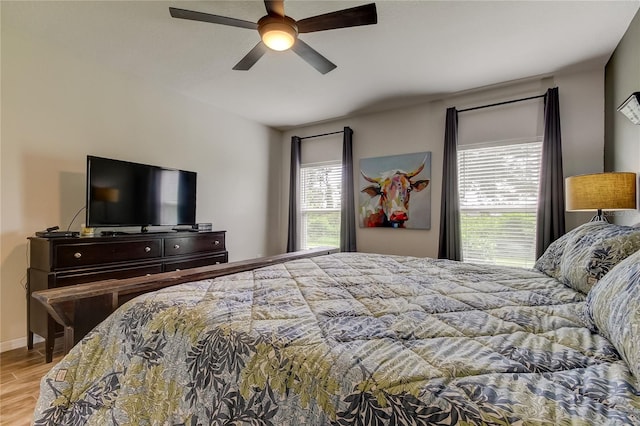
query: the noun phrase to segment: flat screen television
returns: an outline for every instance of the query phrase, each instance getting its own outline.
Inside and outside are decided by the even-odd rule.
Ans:
[[[145,233],[147,226],[161,226],[192,225],[196,223],[196,190],[197,172],[192,172],[93,156],[87,156],[86,201],[86,227],[107,227],[140,226]]]

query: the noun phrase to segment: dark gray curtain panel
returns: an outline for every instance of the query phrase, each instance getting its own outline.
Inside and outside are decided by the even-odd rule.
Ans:
[[[441,201],[439,245],[438,258],[457,260],[462,260],[461,234],[460,227],[460,213],[458,189],[457,152],[458,128],[458,112],[455,107],[447,108],[444,144],[443,177]]]
[[[341,207],[340,249],[343,252],[356,252],[356,247],[355,211],[354,200],[354,190],[353,165],[352,144],[353,130],[348,127],[344,127],[342,161],[342,184]]]
[[[299,174],[301,162],[301,139],[297,136],[293,136],[291,140],[291,153],[290,176],[289,208],[288,229],[287,252],[297,251],[299,238],[298,233],[298,204]]]
[[[564,181],[562,159],[562,153],[561,132],[558,88],[548,89],[545,97],[544,118],[544,130],[540,184],[537,215],[536,259],[543,254],[550,244],[565,233],[565,226]]]

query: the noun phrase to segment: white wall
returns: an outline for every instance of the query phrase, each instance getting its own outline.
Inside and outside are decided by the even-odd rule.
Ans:
[[[548,87],[559,86],[559,91],[562,126],[564,175],[568,176],[583,173],[603,171],[604,109],[604,70],[589,68],[578,72],[556,74],[552,77],[508,84],[461,93],[415,106],[382,112],[356,116],[290,130],[284,133],[282,163],[288,168],[290,152],[290,139],[294,134],[301,137],[341,130],[346,125],[354,130],[353,140],[354,174],[359,173],[359,159],[425,151],[432,151],[431,209],[432,217],[430,230],[420,230],[380,228],[360,228],[356,230],[358,251],[407,255],[437,257],[438,243],[445,115],[447,107],[454,106],[460,109],[545,93]],[[586,213],[566,213],[566,223],[569,230],[586,221],[593,215]],[[280,247],[286,247],[287,213],[281,219]],[[288,194],[289,176],[283,172],[282,187],[283,194]],[[358,179],[355,175],[354,192],[359,194]],[[285,195],[281,209],[285,213],[288,200]],[[465,120],[464,113],[460,113],[459,121]]]
[[[631,93],[640,91],[640,12],[638,12],[615,50],[606,67],[606,142],[605,165],[606,171],[617,171],[636,172],[640,179],[640,125],[635,125],[622,114],[616,111],[617,107],[623,103]],[[616,212],[615,222],[621,224],[632,225],[640,222],[640,210],[624,211]],[[638,198],[640,198],[640,185],[637,181]]]
[[[66,229],[75,213],[84,206],[86,156],[90,154],[195,171],[198,173],[197,221],[213,223],[215,230],[227,230],[227,242],[231,261],[278,253],[281,175],[281,133],[129,76],[104,68],[93,62],[67,54],[63,47],[50,45],[45,41],[26,38],[6,22],[2,22],[1,228],[0,350],[24,345],[26,333],[26,303],[25,290],[28,255],[27,236],[54,224]],[[84,211],[71,227],[77,231],[84,219]]]

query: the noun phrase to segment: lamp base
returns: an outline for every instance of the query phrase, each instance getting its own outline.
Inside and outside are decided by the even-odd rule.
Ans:
[[[603,213],[601,209],[598,209],[597,214],[593,217],[591,218],[590,222],[602,222],[609,223],[608,219],[606,217]]]

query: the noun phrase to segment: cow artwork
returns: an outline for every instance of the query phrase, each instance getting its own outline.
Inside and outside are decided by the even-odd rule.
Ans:
[[[361,186],[360,207],[360,227],[423,228],[430,229],[430,214],[429,197],[427,193],[419,199],[415,199],[420,192],[428,188],[430,180],[430,152],[368,159],[361,160],[361,176],[364,181]],[[410,208],[410,199],[413,193],[414,199]],[[411,171],[407,172],[407,165],[412,166]],[[413,208],[414,200],[418,205]]]

